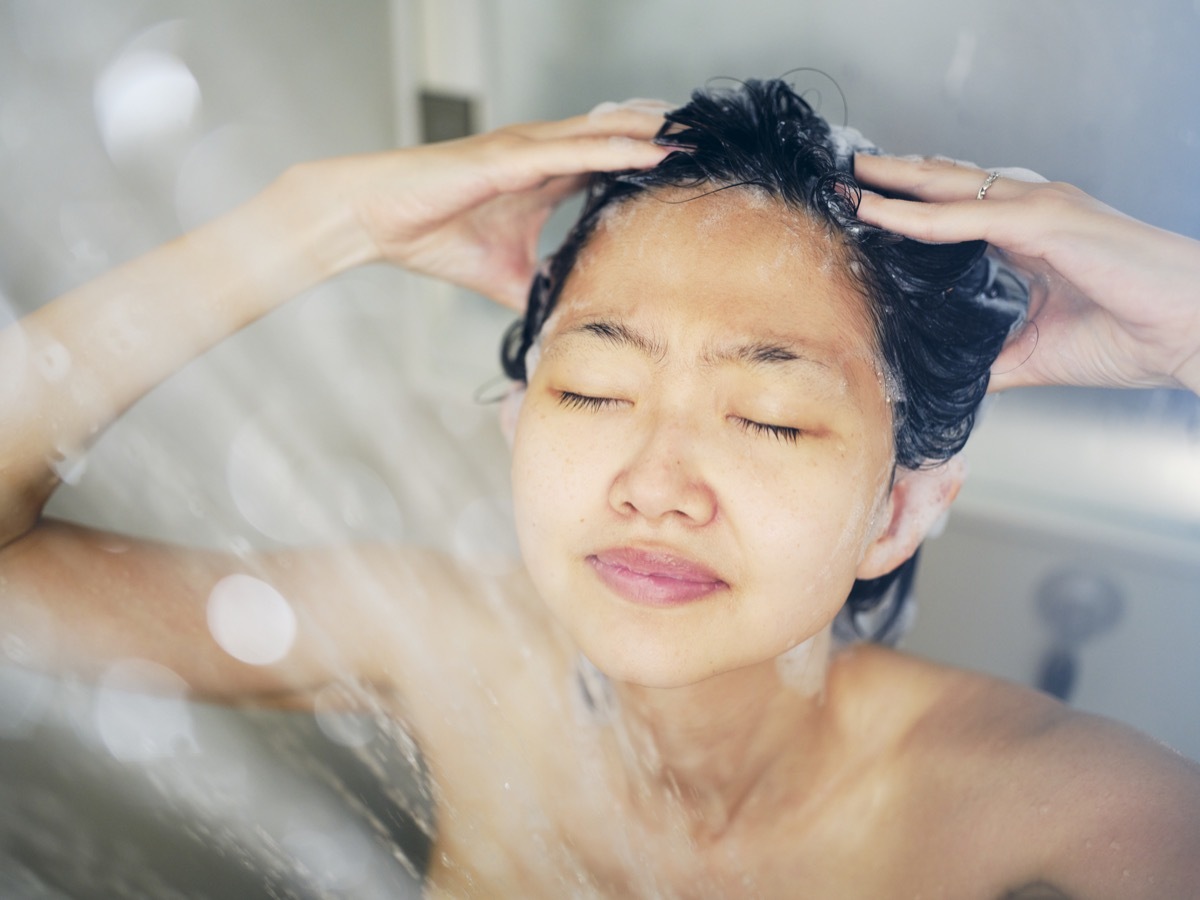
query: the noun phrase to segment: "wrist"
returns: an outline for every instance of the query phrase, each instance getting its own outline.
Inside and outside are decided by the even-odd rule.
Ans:
[[[1175,370],[1173,376],[1180,386],[1200,396],[1200,350]]]
[[[342,179],[338,177],[338,159],[297,164],[286,171],[260,195],[275,234],[283,236],[290,249],[302,262],[301,268],[314,284],[355,267],[380,260],[378,248],[363,226]]]

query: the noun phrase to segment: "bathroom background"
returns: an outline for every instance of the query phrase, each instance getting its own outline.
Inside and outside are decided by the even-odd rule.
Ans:
[[[6,0],[0,3],[0,315],[5,323],[90,277],[238,203],[296,160],[410,144],[427,137],[585,111],[601,101],[643,95],[678,101],[711,76],[770,76],[807,66],[793,80],[831,120],[846,119],[892,153],[940,153],[989,165],[1020,165],[1077,185],[1136,217],[1200,239],[1200,0],[1131,4],[1116,0],[927,0],[899,5],[853,0],[705,2],[701,0],[254,0]],[[52,513],[121,531],[234,550],[373,536],[436,545],[491,573],[511,567],[516,550],[507,519],[507,453],[486,398],[499,392],[498,339],[512,315],[465,291],[374,266],[322,286],[220,346],[151,393],[84,455],[64,451]],[[125,690],[145,674],[134,660],[114,668],[97,687],[32,675],[20,667],[36,614],[20,606],[0,612],[0,896],[177,896],[399,896],[414,889],[425,800],[406,740],[369,721],[330,714],[313,717],[205,707],[173,694],[148,700]],[[941,538],[928,542],[917,586],[922,608],[908,650],[1029,684],[1058,686],[1076,707],[1121,719],[1200,760],[1200,404],[1191,394],[1049,389],[997,397],[967,450],[972,473]]]

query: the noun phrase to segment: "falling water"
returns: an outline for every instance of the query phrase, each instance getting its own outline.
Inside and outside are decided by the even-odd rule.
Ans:
[[[184,677],[158,662],[128,657],[80,675],[44,676],[65,639],[50,616],[0,579],[0,897],[306,897],[391,898],[417,895],[430,848],[434,788],[417,743],[394,708],[350,676],[318,692],[308,711],[278,711],[196,702]],[[365,270],[322,287],[190,366],[137,405],[90,448],[56,447],[47,461],[62,483],[49,512],[113,531],[222,551],[248,566],[255,554],[330,542],[400,540],[437,547],[492,575],[512,568],[513,541],[505,510],[507,454],[493,415],[470,400],[473,388],[495,374],[500,319],[460,381],[426,392],[411,377],[417,364],[462,367],[456,358],[436,359],[454,336],[454,310],[472,297],[425,298],[427,287],[397,272]],[[137,3],[39,5],[17,1],[0,9],[0,53],[9,63],[0,82],[1,215],[7,249],[0,301],[4,325],[60,293],[238,203],[302,158],[392,146],[386,4],[371,4],[355,17],[330,7],[276,27],[285,4],[250,22],[238,3],[181,4],[187,16],[160,22]],[[285,661],[298,636],[293,599],[247,569],[217,582],[206,599],[207,641],[250,668]],[[20,330],[6,347],[4,403],[18,403],[37,384],[79,383],[73,401],[100,412],[108,399],[89,390],[87,367],[63,346]],[[96,336],[123,355],[141,339],[134,322],[108,321]],[[325,58],[340,60],[337,83],[322,74]],[[131,544],[114,538],[103,548],[119,557]]]

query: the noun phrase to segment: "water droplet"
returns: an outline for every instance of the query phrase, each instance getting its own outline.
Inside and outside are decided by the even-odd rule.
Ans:
[[[510,573],[519,565],[519,551],[515,537],[511,502],[506,499],[481,498],[468,504],[455,523],[453,543],[455,555],[460,561],[483,574],[497,576]]]
[[[53,693],[53,682],[46,676],[14,666],[0,665],[0,739],[14,739],[28,737],[41,719],[48,706]],[[18,657],[9,654],[7,644],[14,635],[6,635],[4,639],[6,656],[19,662]]]
[[[136,762],[146,762],[172,756],[182,748],[199,749],[194,736],[191,715],[185,700],[188,684],[170,669],[146,660],[130,659],[115,663],[104,673],[94,699],[93,716],[98,735],[106,748],[117,759]]]
[[[256,578],[241,573],[222,578],[213,588],[208,599],[207,616],[210,632],[222,649],[235,658],[253,665],[267,665],[280,661],[290,650],[296,637],[297,623],[295,615],[288,601],[270,585]]]
[[[304,868],[314,887],[321,891],[345,891],[361,883],[367,873],[370,851],[367,841],[361,833],[350,827],[331,825],[324,828],[302,825],[290,828],[281,843]]]
[[[228,541],[228,546],[231,553],[243,559],[253,553],[253,547],[250,541],[243,536],[238,535],[230,538]]]
[[[314,716],[320,729],[331,741],[347,747],[360,748],[366,746],[379,732],[371,717],[360,713],[347,711],[350,692],[342,685],[330,685],[318,692],[314,699]]]
[[[19,664],[29,662],[30,649],[27,643],[20,635],[12,634],[5,634],[0,640],[0,651],[9,659]]]
[[[152,149],[154,144],[186,132],[200,108],[200,89],[195,77],[181,60],[165,51],[135,50],[124,53],[105,69],[95,85],[94,96],[95,113],[106,148],[113,159],[119,161]]]
[[[35,355],[35,364],[40,374],[50,383],[59,383],[68,375],[71,369],[71,354],[65,346],[55,341],[51,341]]]
[[[87,467],[87,456],[85,451],[79,450],[70,450],[63,448],[56,448],[47,459],[47,463],[62,483],[72,486],[78,485],[82,479]]]
[[[7,596],[0,610],[0,654],[18,665],[35,668],[44,663],[53,653],[55,638],[54,622],[49,612],[33,603]]]

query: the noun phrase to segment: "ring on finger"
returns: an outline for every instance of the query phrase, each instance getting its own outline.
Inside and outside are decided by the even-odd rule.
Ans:
[[[989,189],[1001,176],[1000,171],[991,171],[980,187],[977,193],[976,200],[984,200]]]

